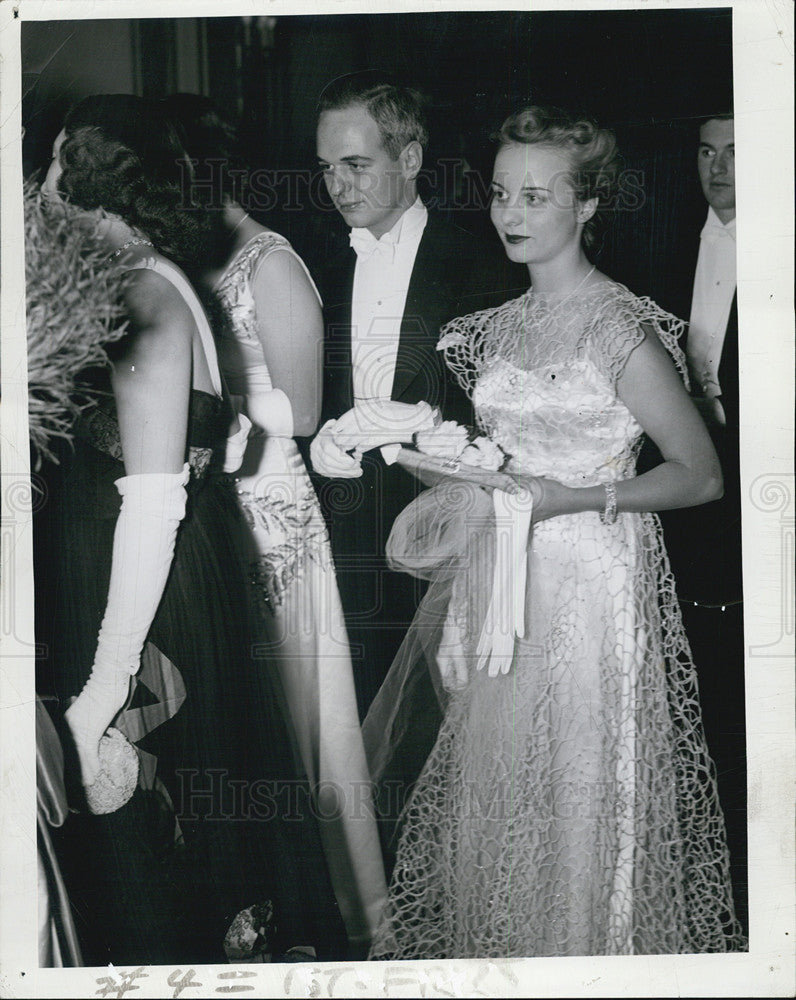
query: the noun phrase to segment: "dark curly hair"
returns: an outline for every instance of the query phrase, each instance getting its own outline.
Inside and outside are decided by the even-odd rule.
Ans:
[[[65,137],[58,154],[62,172],[58,180],[59,192],[73,204],[89,210],[100,209],[118,216],[147,235],[161,252],[181,265],[200,259],[212,241],[212,230],[202,212],[186,211],[185,188],[190,176],[185,154],[174,127],[157,103],[127,94],[103,94],[86,97],[70,110],[64,124]]]
[[[576,116],[557,108],[529,106],[509,116],[494,137],[501,147],[508,145],[540,145],[563,152],[570,163],[570,180],[579,201],[598,198],[597,212],[585,223],[582,237],[584,246],[588,251],[595,247],[600,228],[605,222],[605,216],[613,201],[619,179],[622,163],[613,132],[599,127],[589,118]]]

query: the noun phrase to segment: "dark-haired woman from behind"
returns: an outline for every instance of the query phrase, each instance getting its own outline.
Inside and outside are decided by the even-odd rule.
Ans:
[[[62,847],[65,878],[84,933],[84,958],[92,965],[214,962],[305,946],[335,958],[339,924],[318,849],[306,843],[307,823],[283,824],[286,788],[296,791],[288,740],[269,678],[250,670],[245,583],[237,568],[233,538],[239,511],[224,474],[245,439],[225,396],[210,327],[198,298],[179,266],[213,241],[201,218],[181,213],[184,155],[173,128],[156,105],[128,95],[100,95],[83,100],[71,111],[57,140],[43,190],[52,202],[99,213],[99,231],[111,256],[128,271],[125,302],[130,331],[115,348],[100,401],[80,427],[60,498],[57,595],[52,654],[73,757],[72,772],[84,786],[83,812],[66,825]]]
[[[491,218],[510,260],[527,264],[532,289],[500,307],[460,317],[443,328],[439,348],[473,401],[480,428],[509,456],[504,486],[490,497],[473,486],[469,504],[463,504],[461,482],[428,490],[397,521],[389,545],[396,560],[419,553],[430,563],[429,540],[437,537],[464,559],[428,590],[428,603],[449,593],[433,664],[448,695],[439,737],[407,805],[385,917],[371,952],[371,958],[476,958],[713,952],[743,949],[744,941],[732,907],[725,829],[700,716],[696,672],[682,625],[657,511],[705,503],[722,493],[721,473],[709,436],[687,393],[685,361],[676,341],[683,323],[598,271],[588,258],[598,213],[610,204],[620,167],[613,135],[590,121],[533,106],[511,116],[502,127],[493,173]],[[507,552],[521,556],[508,579],[490,565],[484,534],[513,531]],[[664,459],[654,470],[636,476],[635,463],[644,432],[654,440]],[[376,701],[364,726],[385,741],[390,738],[378,721],[392,710]],[[491,603],[513,609],[508,622],[488,616]]]

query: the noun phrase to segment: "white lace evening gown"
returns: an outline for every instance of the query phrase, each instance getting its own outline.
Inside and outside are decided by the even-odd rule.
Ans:
[[[466,558],[452,592],[460,597],[447,622],[458,621],[468,684],[449,694],[439,737],[407,805],[385,917],[370,953],[372,959],[551,956],[725,951],[745,947],[731,898],[725,830],[701,722],[696,678],[656,514],[621,513],[612,525],[590,512],[556,517],[533,525],[528,546],[524,638],[515,640],[511,670],[494,678],[474,668],[480,625],[472,620],[473,588],[460,583],[474,565]],[[611,281],[553,307],[532,291],[500,307],[456,319],[442,330],[446,362],[472,396],[480,427],[510,455],[512,470],[552,478],[572,487],[632,478],[643,430],[615,393],[627,357],[646,335],[658,336],[683,372],[684,359],[675,342],[680,322]],[[428,495],[407,508],[404,530],[417,538],[435,538],[433,503]]]
[[[332,881],[350,941],[369,941],[386,896],[385,877],[359,723],[349,648],[326,528],[304,462],[293,439],[267,436],[253,427],[242,466],[236,475],[239,500],[248,525],[244,541],[261,647],[257,652],[268,662],[277,662],[301,758],[313,790]],[[251,283],[259,265],[271,253],[290,253],[304,266],[286,239],[268,230],[250,239],[230,263],[214,289],[222,312],[217,326],[219,361],[230,392],[246,408],[245,398],[273,389],[258,333]]]

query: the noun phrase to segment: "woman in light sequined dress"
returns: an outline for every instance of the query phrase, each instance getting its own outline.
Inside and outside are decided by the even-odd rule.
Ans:
[[[304,264],[285,238],[252,219],[241,205],[240,177],[246,172],[237,158],[235,134],[206,100],[195,95],[175,95],[163,102],[180,128],[198,180],[214,175],[221,199],[205,207],[215,218],[220,232],[218,260],[199,274],[214,324],[222,373],[239,409],[253,424],[241,468],[236,474],[238,498],[248,526],[241,534],[242,557],[248,575],[259,656],[278,667],[299,754],[318,807],[326,857],[350,942],[360,951],[369,941],[384,902],[386,886],[355,697],[351,659],[328,536],[318,501],[294,437],[310,436],[315,431],[320,412],[323,327],[319,294]]]

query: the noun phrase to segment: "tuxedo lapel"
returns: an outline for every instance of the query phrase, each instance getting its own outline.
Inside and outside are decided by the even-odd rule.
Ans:
[[[684,314],[682,317],[689,325],[693,300],[694,285],[701,244],[701,238],[698,234],[696,238],[689,245],[686,259],[688,267],[688,279],[685,284],[684,307]]]
[[[722,403],[728,422],[737,426],[739,407],[739,373],[737,295],[737,288],[733,298],[727,325],[718,371],[718,380],[721,387]],[[693,292],[693,288],[701,241],[698,235],[695,240],[688,243],[684,255],[689,267],[690,281],[682,287],[688,294],[683,296],[683,317],[689,324]],[[682,347],[686,349],[689,328],[687,324],[684,341]]]
[[[412,402],[422,399],[436,402],[439,381],[440,359],[436,349],[439,325],[455,313],[447,295],[441,272],[447,262],[441,249],[437,221],[430,215],[419,245],[411,276],[402,320],[392,392],[392,399],[401,400],[414,382],[418,383],[411,394],[413,398],[404,401]]]
[[[469,235],[443,222],[432,214],[428,218],[414,262],[402,318],[391,396],[394,400],[411,403],[423,400],[460,414],[450,419],[473,419],[470,404],[447,375],[442,357],[436,349],[440,327],[455,316],[498,303],[481,300],[474,271],[477,264],[491,292],[504,288],[504,275],[490,266],[490,253]],[[321,285],[326,323],[323,419],[338,417],[353,405],[352,348],[351,342],[352,298],[356,256],[353,250],[326,265]]]
[[[665,273],[661,275],[657,301],[662,307],[687,323],[689,322],[693,295],[694,281],[700,245],[700,234],[703,221],[686,226],[676,237],[673,248],[666,267]]]

